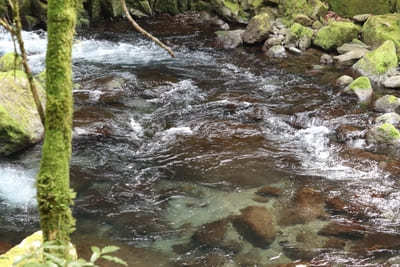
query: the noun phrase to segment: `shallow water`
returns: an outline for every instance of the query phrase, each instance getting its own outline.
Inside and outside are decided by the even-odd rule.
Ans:
[[[74,209],[78,225],[74,240],[84,255],[88,253],[84,248],[92,244],[117,244],[122,247],[120,256],[135,266],[266,266],[298,260],[318,265],[330,264],[364,266],[381,264],[400,254],[399,210],[400,198],[396,173],[381,165],[395,159],[374,160],[374,156],[361,154],[371,150],[360,137],[345,143],[338,142],[336,131],[340,125],[350,125],[365,129],[377,114],[359,108],[354,99],[340,95],[332,83],[346,68],[325,67],[321,71],[313,67],[319,60],[317,51],[283,61],[271,61],[252,48],[221,52],[209,45],[213,41],[211,35],[199,32],[189,35],[170,34],[164,37],[174,45],[175,59],[148,41],[132,33],[94,33],[94,38],[79,37],[74,46],[73,56],[75,111],[71,184],[78,193]],[[0,159],[0,238],[6,242],[17,243],[20,238],[38,228],[38,217],[35,208],[34,176],[39,165],[39,146],[8,159]],[[266,207],[279,229],[274,242],[265,248],[257,247],[235,228],[234,219],[247,206]],[[31,67],[37,74],[44,68],[45,33],[24,33]],[[195,234],[216,220],[216,230],[226,231],[218,243],[208,243],[207,235],[198,239]],[[346,230],[336,229],[334,233],[324,234],[321,229],[334,222],[352,226]],[[255,193],[266,185],[280,190],[280,195],[261,197]],[[0,33],[0,53],[12,51],[12,45],[5,33]]]

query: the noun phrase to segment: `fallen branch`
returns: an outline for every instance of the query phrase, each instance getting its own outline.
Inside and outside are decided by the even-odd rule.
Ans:
[[[170,47],[169,47],[163,43],[158,39],[149,33],[145,30],[139,25],[136,22],[131,16],[127,8],[125,0],[121,0],[121,3],[124,11],[128,19],[136,30],[144,35],[153,41],[157,44],[162,48],[166,50],[172,57],[176,57],[175,56],[173,52]]]

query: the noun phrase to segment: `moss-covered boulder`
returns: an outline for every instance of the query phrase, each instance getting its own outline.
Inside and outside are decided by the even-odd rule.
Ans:
[[[368,131],[367,136],[367,141],[371,144],[388,144],[398,146],[400,145],[400,133],[398,129],[391,124],[389,123],[384,123],[375,126]]]
[[[22,58],[14,53],[10,52],[12,53],[7,53],[0,58],[0,70],[1,72],[5,72],[13,70],[21,70],[23,69],[22,62]]]
[[[373,90],[370,81],[367,77],[362,76],[353,81],[349,86],[344,89],[344,92],[350,94],[355,94],[358,98],[360,103],[368,103],[371,99],[373,92]]]
[[[327,4],[319,0],[283,0],[285,1],[280,1],[279,5],[279,9],[281,14],[289,19],[293,19],[299,14],[303,14],[315,19],[320,18],[318,17],[323,16],[327,13],[328,9]]]
[[[322,27],[317,33],[314,40],[314,44],[326,50],[334,49],[357,38],[361,28],[353,23],[349,22],[337,22],[335,21],[326,26]]]
[[[376,100],[375,105],[375,110],[379,112],[386,112],[384,113],[394,112],[400,105],[400,99],[393,95],[385,95]]]
[[[25,74],[21,71],[0,72],[0,155],[9,155],[25,148],[38,142],[42,139],[44,131],[32,96],[29,88],[29,84]],[[38,82],[37,85],[42,102],[45,100],[45,93]]]
[[[352,17],[358,14],[384,14],[389,13],[393,10],[394,6],[394,1],[388,0],[325,0],[330,4],[331,10],[335,12],[341,16],[348,17]]]
[[[398,65],[398,59],[396,53],[396,49],[393,41],[389,40],[384,42],[381,46],[374,50],[365,54],[363,58],[362,58],[353,65],[353,68],[362,74],[362,75],[367,76],[374,80],[378,80],[384,75],[394,70]]]
[[[311,46],[312,38],[314,33],[312,29],[308,27],[306,27],[298,23],[294,23],[290,28],[289,30],[290,36],[291,41],[294,41],[301,50],[305,50],[309,47]]]
[[[42,231],[37,231],[24,239],[17,245],[4,254],[0,255],[0,266],[5,267],[13,267],[34,266],[38,266],[38,261],[42,259],[41,256],[41,252],[36,254],[36,256],[21,261],[17,264],[12,264],[16,261],[20,259],[25,256],[31,255],[34,252],[39,252],[39,250],[42,246],[43,242],[43,236]],[[77,259],[77,253],[75,247],[70,243],[68,252],[71,259]]]
[[[388,15],[375,16],[371,16],[363,26],[362,30],[362,34],[364,42],[372,46],[377,47],[387,40],[392,40],[397,48],[398,57],[400,54],[400,14],[386,14]]]
[[[242,36],[244,42],[251,44],[252,44],[266,40],[272,27],[272,23],[270,15],[267,13],[262,13],[252,18],[247,26],[245,31]]]

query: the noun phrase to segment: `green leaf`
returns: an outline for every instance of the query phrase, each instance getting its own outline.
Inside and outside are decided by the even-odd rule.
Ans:
[[[120,248],[116,246],[107,246],[105,247],[101,250],[102,255],[103,254],[105,254],[112,253],[119,250]]]
[[[60,266],[64,266],[66,261],[63,259],[56,256],[52,254],[48,253],[44,252],[46,253],[43,253],[44,257],[48,260],[50,260],[50,262],[48,261],[45,262],[49,263],[55,263]]]
[[[126,266],[128,266],[128,264],[123,260],[117,257],[115,257],[107,255],[104,255],[101,257],[109,261],[120,264]]]

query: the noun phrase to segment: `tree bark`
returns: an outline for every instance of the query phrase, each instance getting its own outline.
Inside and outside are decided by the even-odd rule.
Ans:
[[[47,97],[46,108],[45,136],[37,184],[37,195],[40,217],[40,222],[44,237],[44,241],[55,240],[60,243],[66,245],[70,239],[69,235],[74,229],[75,222],[72,216],[70,208],[74,195],[70,188],[69,177],[69,172],[71,152],[73,104],[72,91],[71,53],[75,29],[77,0],[48,0],[48,42],[46,58],[46,93]]]

